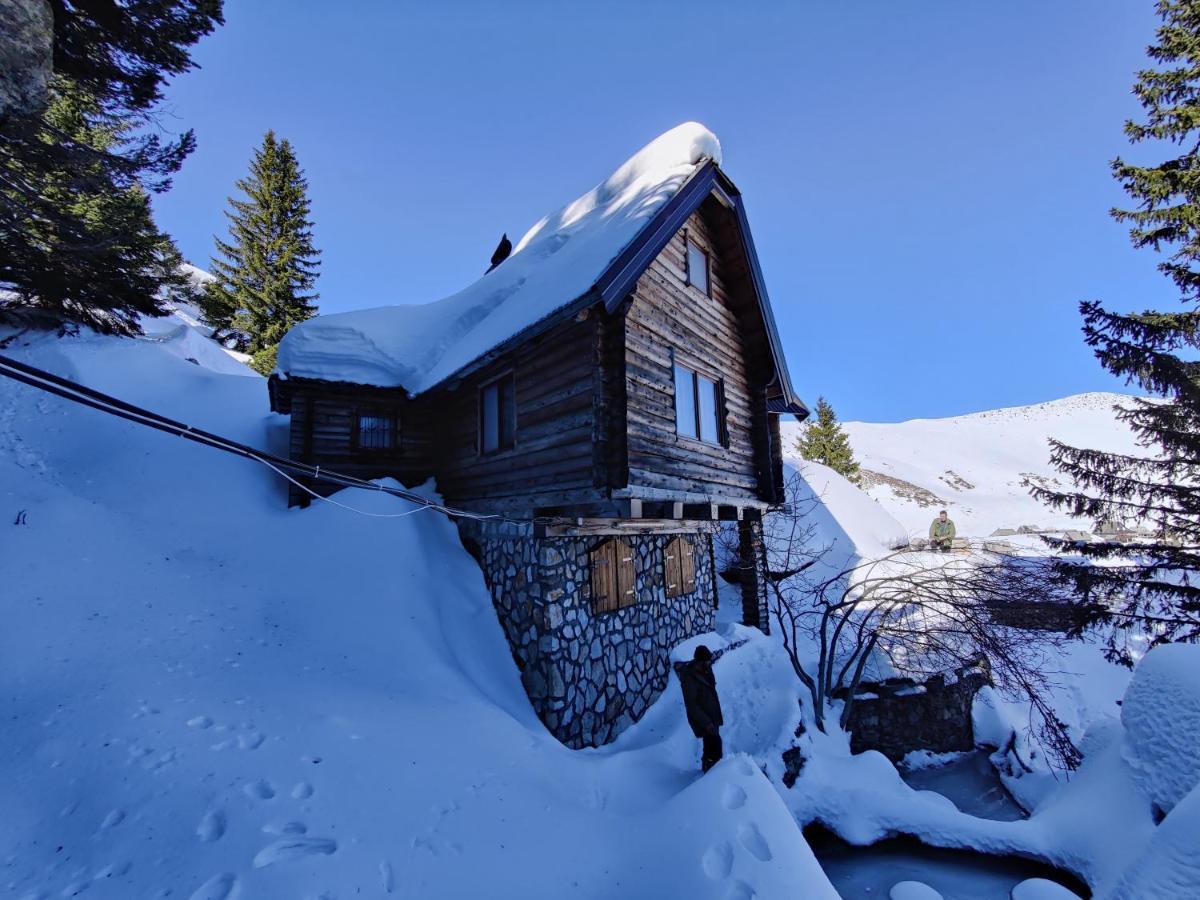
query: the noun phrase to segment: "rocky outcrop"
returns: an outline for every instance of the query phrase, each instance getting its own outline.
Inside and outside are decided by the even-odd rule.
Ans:
[[[46,104],[50,79],[52,75],[53,31],[53,15],[48,0],[5,0],[0,5],[0,121],[12,115],[35,113]]]

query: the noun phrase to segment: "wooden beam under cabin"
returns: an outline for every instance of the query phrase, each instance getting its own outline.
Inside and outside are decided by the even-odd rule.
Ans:
[[[534,536],[542,538],[624,535],[673,534],[709,530],[711,522],[704,520],[666,519],[640,519],[586,518],[573,520],[565,519],[537,523]]]

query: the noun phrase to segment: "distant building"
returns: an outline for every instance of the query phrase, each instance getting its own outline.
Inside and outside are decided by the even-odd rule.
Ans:
[[[666,685],[670,647],[713,626],[717,574],[712,535],[719,521],[736,522],[749,576],[742,579],[743,620],[767,630],[766,595],[761,569],[761,513],[784,498],[779,415],[808,415],[791,386],[740,193],[720,167],[720,145],[709,131],[690,123],[659,137],[592,191],[537,224],[507,258],[462,292],[431,305],[390,307],[320,317],[293,328],[280,347],[278,372],[269,381],[272,409],[291,415],[291,457],[363,477],[391,476],[411,486],[433,477],[447,505],[496,518],[457,520],[464,542],[480,563],[531,702],[548,729],[570,747],[603,744],[641,716]],[[304,506],[310,496],[293,487],[290,502]]]

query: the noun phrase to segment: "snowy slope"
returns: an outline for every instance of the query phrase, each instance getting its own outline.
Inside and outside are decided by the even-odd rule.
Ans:
[[[0,380],[0,560],[6,628],[0,630],[0,713],[5,727],[0,749],[0,894],[16,897],[174,898],[517,897],[739,897],[834,896],[778,793],[758,770],[795,726],[797,711],[790,675],[775,646],[759,636],[716,665],[726,703],[728,759],[704,779],[697,779],[698,747],[684,720],[676,686],[614,745],[597,751],[569,752],[547,734],[529,708],[479,572],[447,521],[388,496],[354,491],[336,497],[365,515],[328,505],[288,511],[279,478],[252,464]],[[279,448],[287,423],[269,413],[261,380],[222,373],[220,355],[187,361],[166,341],[28,336],[5,353],[179,419],[254,445]]]
[[[1128,453],[1142,453],[1128,427],[1114,417],[1113,406],[1129,399],[1112,393],[1089,393],[1031,406],[1008,408],[943,419],[920,419],[894,424],[849,422],[844,425],[860,464],[867,473],[863,486],[912,533],[923,535],[939,509],[947,507],[962,536],[984,537],[996,529],[1031,525],[1047,528],[1089,528],[1094,525],[1045,508],[1028,494],[1029,482],[1063,486],[1063,477],[1050,467],[1048,442],[1051,436],[1072,445]],[[792,448],[801,425],[784,422],[784,448]]]
[[[719,140],[701,124],[688,122],[670,130],[642,148],[596,187],[534,225],[520,240],[507,260],[458,293],[432,303],[390,306],[318,317],[292,328],[279,346],[278,371],[285,375],[403,388],[414,394],[430,388],[507,339],[586,293],[608,266],[707,159],[722,161]]]

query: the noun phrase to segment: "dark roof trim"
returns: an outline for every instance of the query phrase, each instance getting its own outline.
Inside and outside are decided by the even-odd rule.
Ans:
[[[724,173],[717,169],[716,174],[720,185],[733,202],[744,252],[748,261],[752,280],[759,304],[775,364],[776,382],[779,392],[770,402],[780,401],[784,407],[783,411],[792,413],[800,420],[807,418],[810,412],[805,403],[797,396],[791,383],[782,344],[774,318],[757,254],[750,231],[748,219],[740,191]]]
[[[716,193],[719,199],[734,211],[744,254],[747,261],[753,288],[763,320],[774,365],[775,377],[768,403],[769,412],[790,413],[802,420],[809,415],[809,410],[792,387],[781,342],[771,308],[740,192],[713,160],[708,159],[694,171],[675,194],[608,266],[588,292],[514,335],[431,388],[457,382],[519,344],[532,338],[598,302],[603,302],[610,313],[614,312],[634,289],[639,278],[691,215],[710,194]]]
[[[611,263],[595,284],[595,288],[610,313],[614,312],[627,295],[633,291],[639,278],[713,189],[717,165],[710,159],[698,168],[655,216]]]
[[[783,397],[776,397],[768,400],[768,413],[781,414],[787,413],[794,415],[801,421],[805,419],[810,415],[810,411],[803,402],[797,400],[790,402],[785,401]]]
[[[776,393],[768,404],[772,412],[793,414],[804,420],[810,412],[792,387],[781,342],[773,315],[740,191],[711,159],[696,170],[665,206],[611,264],[594,286],[609,312],[613,312],[633,289],[641,275],[709,194],[716,192],[723,203],[732,209],[736,217],[743,252],[747,261],[752,283],[762,316],[774,364]]]

